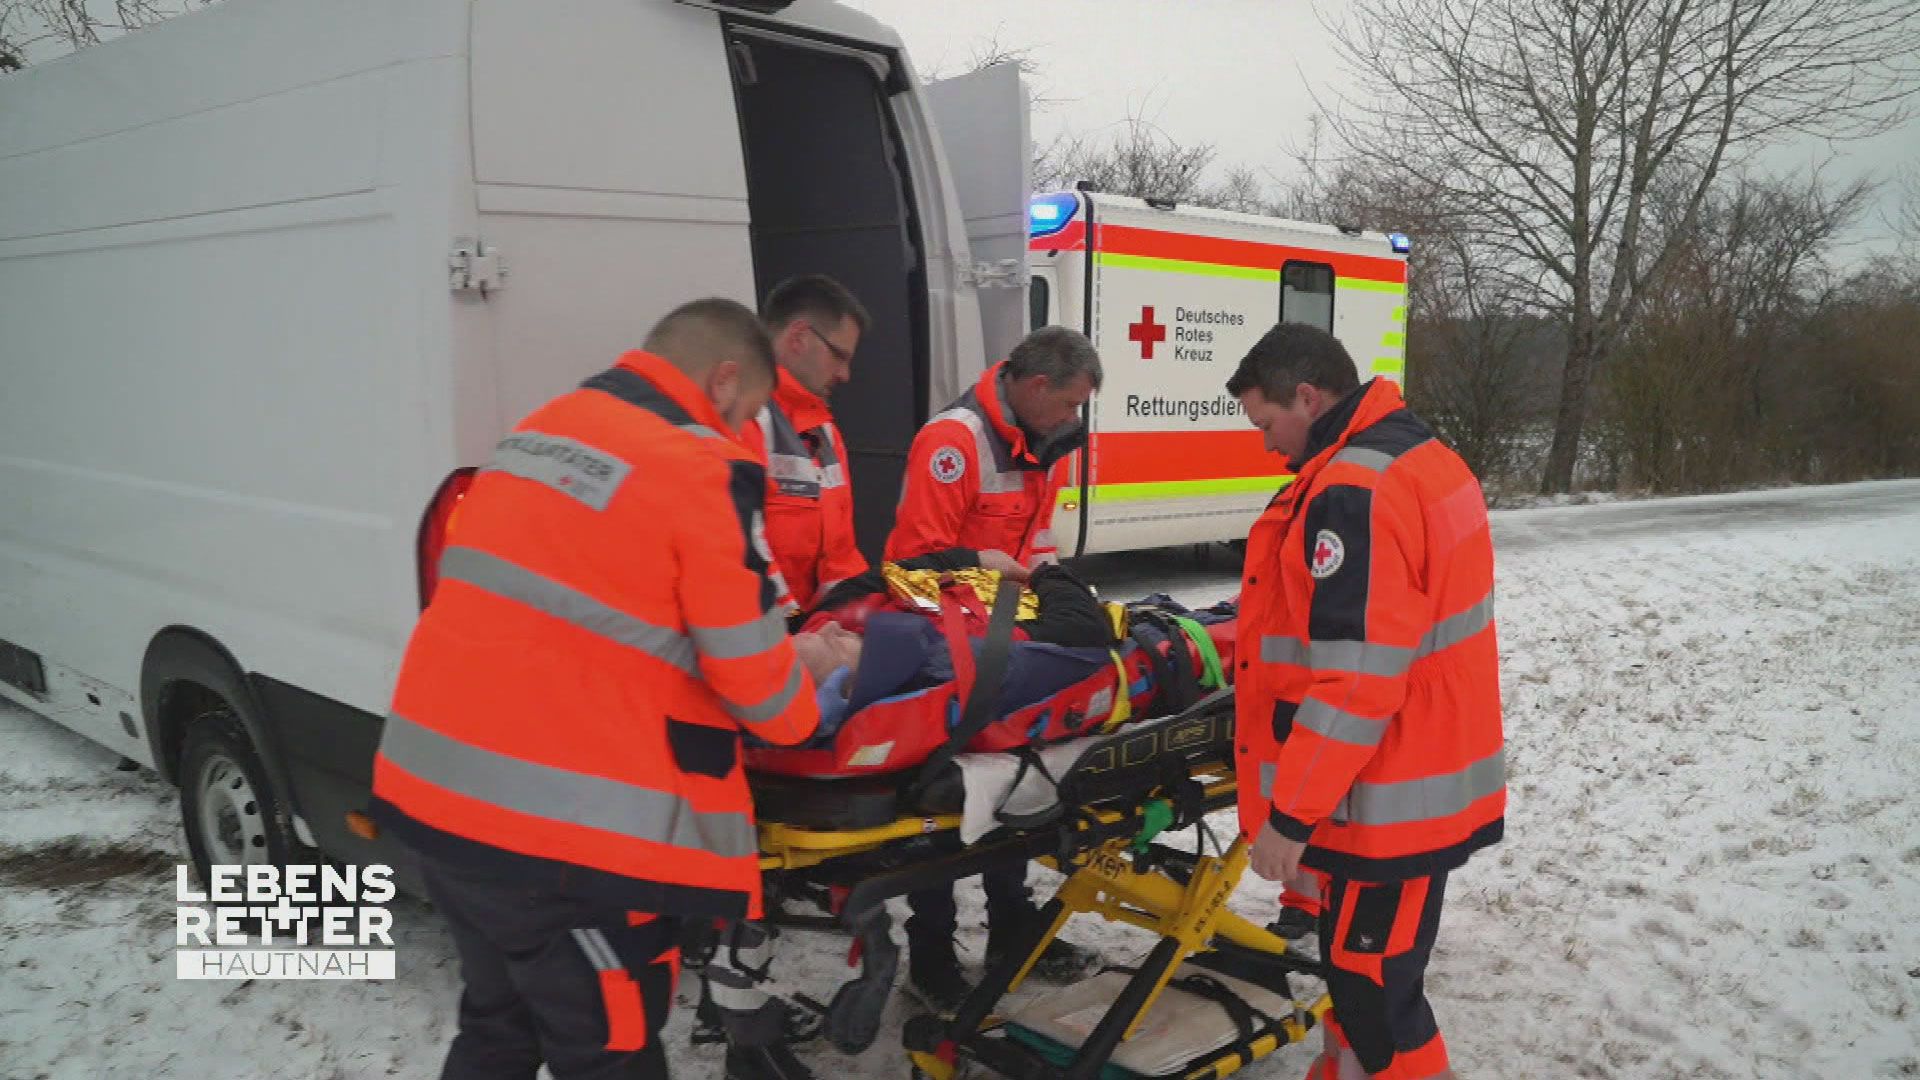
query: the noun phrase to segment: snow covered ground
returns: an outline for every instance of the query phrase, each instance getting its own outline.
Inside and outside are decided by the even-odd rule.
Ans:
[[[1920,481],[1500,513],[1495,519],[1512,796],[1507,842],[1457,873],[1428,986],[1464,1078],[1920,1078],[1920,678]],[[434,1077],[450,1030],[458,977],[449,944],[430,911],[399,901],[400,977],[392,983],[174,982],[172,872],[181,850],[173,792],[51,724],[0,706],[0,1078]],[[1158,554],[1094,560],[1089,570],[1112,597],[1165,587],[1191,603],[1231,594],[1237,574]],[[852,1060],[815,1046],[805,1055],[823,1077],[902,1076],[896,1031],[908,1008],[896,1001],[878,1047]],[[839,979],[844,945],[828,938],[795,938],[781,961],[790,971],[816,973],[820,997]],[[687,1047],[684,1010],[667,1029],[679,1077],[718,1077],[718,1051]],[[1125,962],[1146,948],[1133,931],[1075,923],[1068,935]],[[964,888],[962,951],[976,961],[984,949],[977,892]],[[1308,1055],[1296,1047],[1248,1072],[1293,1080]],[[1233,906],[1264,916],[1274,890],[1250,881]]]

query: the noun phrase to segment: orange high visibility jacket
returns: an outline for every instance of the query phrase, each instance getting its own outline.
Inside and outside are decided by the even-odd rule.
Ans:
[[[409,642],[375,763],[373,817],[410,845],[442,860],[646,912],[748,918],[761,910],[757,834],[740,752],[743,730],[782,745],[804,740],[818,723],[813,686],[788,642],[761,521],[765,474],[692,382],[659,357],[637,352],[531,415],[499,445],[451,521],[437,587]]]
[[[796,609],[805,611],[834,586],[867,571],[867,561],[858,549],[845,445],[826,404],[781,368],[772,401],[742,431],[742,441],[767,464],[766,520],[768,541]]]
[[[1276,497],[1250,532],[1240,608],[1237,739],[1241,824],[1249,837],[1269,822],[1290,839],[1309,842],[1304,864],[1349,879],[1389,882],[1449,870],[1502,837],[1505,800],[1503,741],[1493,606],[1493,556],[1483,494],[1469,468],[1408,410],[1394,384],[1375,379],[1316,422],[1294,482]]]
[[[1007,402],[1001,363],[987,369],[974,388],[927,422],[910,446],[900,506],[884,552],[888,562],[955,548],[1002,551],[1030,567],[1059,558],[1051,527],[1057,496],[1066,479],[1065,459],[1085,444],[1085,429],[1078,426],[1049,440],[1045,448],[1032,448],[1024,430],[1014,421]]]

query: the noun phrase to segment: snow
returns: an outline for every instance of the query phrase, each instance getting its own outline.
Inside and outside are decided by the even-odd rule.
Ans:
[[[1734,495],[1501,512],[1495,518],[1511,802],[1507,841],[1455,874],[1428,987],[1462,1077],[1920,1077],[1920,733],[1920,481]],[[0,1077],[434,1077],[451,1031],[458,973],[445,932],[420,904],[397,901],[399,978],[391,983],[175,982],[172,976],[173,866],[182,851],[174,793],[147,774],[116,772],[115,757],[44,721],[3,706],[0,713]],[[1089,560],[1085,568],[1111,597],[1165,587],[1191,603],[1232,594],[1235,571],[1154,553]],[[821,1077],[899,1077],[898,1027],[912,1007],[897,994],[878,1046],[854,1059],[813,1044],[803,1054]],[[806,934],[783,944],[780,965],[822,1000],[844,973],[844,941]],[[718,1048],[688,1046],[689,1015],[681,1009],[667,1029],[677,1077],[719,1077]],[[1067,935],[1125,963],[1147,948],[1138,932],[1077,920]],[[962,887],[962,955],[976,963],[985,949],[978,890]],[[1293,1080],[1309,1051],[1291,1047],[1247,1074]],[[1274,887],[1249,879],[1232,906],[1264,920]]]

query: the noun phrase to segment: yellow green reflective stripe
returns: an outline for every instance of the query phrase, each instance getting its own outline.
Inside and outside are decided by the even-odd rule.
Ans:
[[[1374,373],[1383,375],[1396,376],[1403,375],[1406,367],[1403,359],[1392,357],[1377,357],[1372,362],[1372,369]]]
[[[1122,268],[1274,282],[1279,282],[1280,274],[1276,269],[1246,267],[1162,258],[1111,253],[1095,253],[1096,266]]]
[[[1406,319],[1406,308],[1403,306],[1394,307],[1391,317],[1393,321],[1405,323]]]
[[[1404,348],[1405,342],[1405,336],[1404,332],[1395,331],[1384,334],[1381,343],[1383,347],[1394,348]]]
[[[1197,480],[1109,484],[1092,487],[1088,493],[1090,501],[1104,503],[1135,502],[1167,499],[1252,493],[1271,494],[1284,486],[1294,478],[1288,475]],[[1081,492],[1076,486],[1064,489],[1059,493],[1058,502],[1063,505],[1078,502]]]
[[[1406,290],[1405,283],[1346,277],[1337,277],[1335,288],[1386,293],[1404,294]]]

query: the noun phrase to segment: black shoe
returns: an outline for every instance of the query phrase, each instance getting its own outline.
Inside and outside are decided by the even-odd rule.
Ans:
[[[950,940],[909,946],[909,987],[932,1010],[946,1014],[954,1013],[973,989],[963,972]]]
[[[759,1046],[729,1046],[725,1060],[725,1080],[814,1080],[813,1074],[795,1056],[790,1048],[781,1042]]]
[[[1020,912],[994,913],[1000,917],[990,916],[987,958],[989,968],[996,969],[1004,962],[1012,962],[1010,954],[1031,938],[1035,926],[1044,916],[1037,908]],[[1031,975],[1050,982],[1071,982],[1083,976],[1099,964],[1100,956],[1056,936],[1044,950],[1031,971]]]
[[[1292,941],[1298,940],[1317,932],[1318,924],[1317,916],[1296,907],[1282,906],[1278,917],[1267,926],[1268,931],[1276,935]]]

